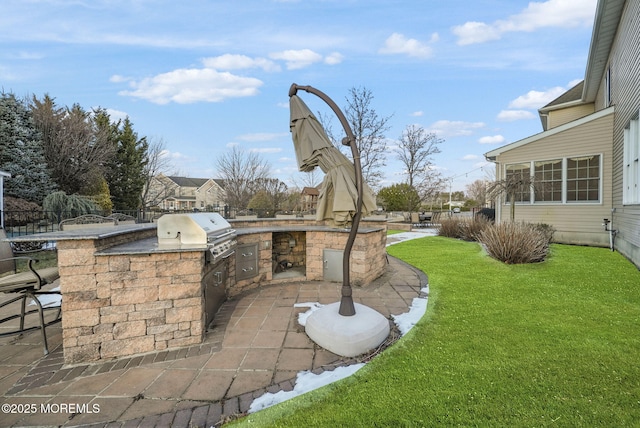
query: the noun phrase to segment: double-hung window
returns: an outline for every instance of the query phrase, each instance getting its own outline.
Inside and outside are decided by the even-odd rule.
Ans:
[[[509,188],[514,190],[513,192],[509,192],[508,200],[509,202],[512,194],[515,196],[515,202],[530,202],[530,188],[529,183],[531,182],[530,175],[530,162],[525,163],[511,164],[506,166],[506,181]]]
[[[562,202],[562,188],[563,182],[562,163],[562,159],[544,161],[534,161],[534,192],[536,202]]]
[[[567,158],[567,185],[566,198],[567,202],[598,202],[600,198],[600,155],[587,156]]]
[[[640,153],[640,129],[639,118],[630,121],[629,127],[624,130],[623,165],[623,204],[627,205],[636,204],[640,204],[640,167],[639,163]]]

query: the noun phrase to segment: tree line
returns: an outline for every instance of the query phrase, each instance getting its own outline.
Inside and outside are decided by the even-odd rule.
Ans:
[[[146,137],[139,137],[129,118],[114,120],[104,108],[98,108],[87,111],[77,104],[70,107],[57,105],[55,99],[46,94],[41,99],[35,96],[20,98],[11,93],[1,92],[0,97],[0,170],[10,173],[12,177],[5,181],[5,193],[10,201],[14,201],[41,206],[47,197],[55,194],[82,195],[97,208],[104,211],[119,210],[135,210],[141,206],[141,196],[145,181],[145,169],[149,162],[149,144]]]

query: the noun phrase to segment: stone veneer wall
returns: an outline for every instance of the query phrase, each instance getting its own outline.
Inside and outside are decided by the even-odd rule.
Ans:
[[[232,227],[244,229],[278,227],[279,229],[272,232],[263,232],[252,234],[243,234],[237,237],[238,244],[251,243],[258,243],[259,253],[258,268],[259,274],[243,281],[235,281],[235,263],[230,270],[233,277],[232,286],[228,291],[228,295],[232,297],[246,291],[255,289],[265,284],[273,284],[273,278],[272,247],[264,243],[272,241],[272,233],[285,231],[287,226],[321,226],[325,224],[314,220],[292,219],[258,219],[254,220],[231,221]],[[365,286],[383,274],[387,263],[386,254],[386,230],[387,223],[383,221],[361,221],[361,228],[375,228],[379,230],[357,234],[351,254],[350,275],[352,286]],[[348,232],[340,230],[329,230],[315,231],[307,230],[305,239],[306,249],[306,280],[323,280],[323,249],[344,250],[348,237]],[[283,281],[295,281],[300,279],[294,278]]]
[[[149,254],[109,254],[103,250],[119,245],[143,239],[156,237],[156,229],[145,229],[102,239],[79,239],[59,240],[57,244],[63,315],[62,323],[64,358],[66,364],[84,363],[127,356],[200,343],[206,330],[202,280],[207,268],[203,251],[154,252]],[[358,234],[351,255],[351,281],[353,285],[366,285],[383,273],[386,265],[386,222],[361,222],[361,226],[378,230]],[[227,290],[229,298],[273,281],[272,248],[268,243],[272,241],[272,231],[238,235],[238,244],[257,242],[259,250],[258,275],[243,281],[235,282],[235,257],[230,264],[231,287]],[[349,234],[343,231],[306,231],[306,280],[323,280],[322,249],[343,249]],[[319,225],[314,221],[294,220],[258,221],[234,222],[233,227],[240,228],[298,225]]]
[[[61,277],[60,284],[63,300],[63,343],[65,363],[69,364],[107,359],[200,343],[204,333],[204,304],[201,281],[205,262],[203,252],[158,253],[138,255],[95,255],[108,247],[157,235],[155,229],[145,231],[99,240],[64,240],[58,242],[58,263]]]

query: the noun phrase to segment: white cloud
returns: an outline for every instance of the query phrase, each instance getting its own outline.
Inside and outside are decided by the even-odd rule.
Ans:
[[[304,49],[300,50],[287,50],[279,52],[269,53],[269,57],[276,60],[282,60],[286,62],[287,69],[291,70],[300,69],[323,60],[323,56],[309,49]]]
[[[482,122],[471,122],[457,121],[441,120],[430,125],[428,131],[436,133],[440,137],[448,137],[467,136],[472,134],[477,129],[483,128],[486,125]]]
[[[505,141],[505,137],[501,135],[496,135],[492,136],[486,136],[482,137],[477,141],[481,144],[500,144],[504,142]]]
[[[383,47],[379,49],[379,53],[384,54],[405,54],[412,57],[423,58],[429,58],[432,54],[432,48],[415,39],[408,39],[402,34],[394,33],[387,38]],[[432,40],[437,40],[437,38],[432,36]]]
[[[452,28],[452,32],[458,36],[458,45],[469,45],[499,39],[507,32],[531,32],[543,28],[553,27],[560,28],[570,28],[580,26],[588,26],[592,25],[597,0],[549,0],[544,2],[529,2],[527,7],[517,14],[511,16],[504,20],[498,20],[490,24],[470,21]]]
[[[482,43],[493,40],[498,40],[501,36],[500,32],[495,28],[487,24],[480,22],[466,22],[465,24],[453,27],[452,31],[458,38],[458,45],[464,45]]]
[[[337,52],[332,52],[332,53],[326,56],[324,60],[325,63],[329,65],[335,65],[340,63],[343,61],[344,57],[343,55]]]
[[[542,107],[566,92],[566,89],[562,87],[556,87],[543,91],[537,91],[533,90],[528,92],[524,95],[518,97],[509,103],[508,107],[515,109],[537,109]]]
[[[279,147],[272,147],[270,148],[255,148],[249,149],[249,152],[256,153],[278,153],[282,151],[283,149]]]
[[[237,137],[237,139],[244,141],[251,142],[270,141],[281,138],[289,136],[291,134],[288,132],[286,133],[260,133],[244,134]]]
[[[119,120],[123,120],[129,116],[126,112],[121,111],[113,109],[107,108],[106,111],[109,115],[111,120],[115,122],[115,121]]]
[[[233,54],[225,54],[220,56],[204,58],[202,61],[206,68],[212,68],[218,70],[227,70],[225,71],[240,69],[260,68],[267,72],[276,71],[280,71],[280,66],[269,59],[263,58],[251,58],[245,55]]]
[[[124,76],[118,75],[114,75],[109,78],[109,80],[110,82],[117,83],[127,82],[131,80],[131,78],[128,78]]]
[[[120,95],[144,99],[157,104],[166,104],[172,102],[180,104],[186,104],[198,102],[220,102],[229,98],[253,96],[258,94],[258,88],[264,83],[259,79],[234,75],[228,72],[219,72],[212,69],[206,68],[202,69],[179,69],[137,81],[131,81],[130,85],[132,89],[119,92]]]
[[[412,113],[411,112],[410,116],[415,117],[420,117],[424,115],[423,111],[417,111]]]
[[[502,110],[497,116],[497,120],[510,122],[512,121],[533,119],[537,117],[535,114],[529,111],[523,110]]]

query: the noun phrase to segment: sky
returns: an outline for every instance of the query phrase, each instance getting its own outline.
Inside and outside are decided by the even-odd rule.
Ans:
[[[381,118],[389,117],[385,178],[376,187],[383,187],[406,179],[394,149],[402,133],[410,124],[419,126],[443,140],[433,162],[455,192],[476,180],[491,177],[493,168],[483,157],[485,152],[543,131],[536,111],[584,78],[597,0],[555,0],[539,1],[505,0],[245,0],[241,1],[187,0],[3,0],[0,4],[0,90],[20,96],[52,96],[60,107],[78,104],[87,110],[99,107],[107,109],[115,120],[128,116],[139,136],[165,145],[171,174],[200,178],[218,178],[215,161],[235,146],[247,152],[258,152],[271,166],[272,175],[290,185],[303,185],[307,180],[297,167],[289,126],[288,92],[292,83],[313,86],[328,95],[344,110],[350,88],[366,88],[373,96],[371,106]],[[328,107],[314,95],[301,91],[297,93],[314,112],[335,118]],[[334,133],[341,129],[335,120]]]

